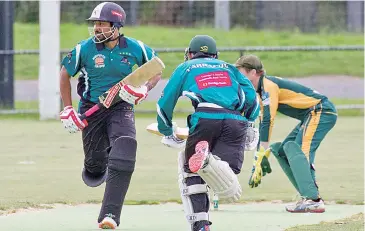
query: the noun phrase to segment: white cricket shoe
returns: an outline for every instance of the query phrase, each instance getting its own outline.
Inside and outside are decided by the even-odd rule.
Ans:
[[[321,198],[319,202],[314,201],[310,199],[303,198],[295,204],[291,204],[293,205],[286,206],[286,211],[290,212],[291,213],[321,213],[325,212],[325,207],[324,202]]]

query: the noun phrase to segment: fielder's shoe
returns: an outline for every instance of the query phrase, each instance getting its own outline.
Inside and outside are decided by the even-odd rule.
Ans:
[[[194,173],[198,172],[203,166],[205,162],[209,152],[209,145],[207,141],[201,141],[197,143],[195,147],[195,154],[192,155],[189,160],[189,169]]]
[[[321,199],[317,202],[310,199],[301,198],[303,199],[299,201],[296,204],[290,205],[286,207],[286,211],[293,213],[321,213],[325,212],[325,208],[324,201]]]
[[[102,222],[99,223],[99,228],[102,229],[116,229],[117,225],[117,224],[113,219],[109,217],[105,217],[102,221]]]

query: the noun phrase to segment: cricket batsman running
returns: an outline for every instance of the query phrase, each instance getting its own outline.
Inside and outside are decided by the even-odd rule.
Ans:
[[[157,104],[157,119],[159,132],[164,135],[161,142],[170,147],[181,148],[185,146],[185,150],[180,152],[178,159],[179,186],[185,214],[192,231],[209,231],[211,223],[208,214],[210,204],[207,186],[213,190],[220,198],[235,201],[240,198],[242,191],[236,175],[240,173],[243,162],[246,133],[248,121],[254,121],[259,113],[259,104],[255,90],[249,80],[232,65],[218,59],[218,55],[215,41],[212,37],[205,35],[197,35],[191,41],[185,53],[185,62],[179,65],[174,71]],[[195,110],[193,114],[188,116],[187,121],[189,129],[189,135],[186,142],[176,137],[173,130],[172,117],[174,108],[180,96],[186,96],[191,100]]]
[[[140,103],[147,96],[147,92],[157,84],[161,77],[159,73],[144,85],[140,87],[134,87],[130,85],[124,85],[119,92],[120,101],[106,110],[101,110],[92,115],[88,120],[88,126],[81,121],[78,115],[83,113],[93,106],[98,102],[98,97],[131,73],[134,65],[141,66],[155,56],[155,52],[142,42],[125,36],[118,31],[125,25],[126,15],[122,7],[114,3],[104,2],[95,7],[88,21],[93,22],[93,27],[89,29],[92,37],[80,42],[63,60],[60,75],[60,91],[64,106],[64,110],[60,114],[61,121],[70,134],[82,130],[82,139],[85,158],[82,179],[87,186],[96,187],[106,181],[105,191],[100,212],[98,219],[99,227],[103,229],[115,229],[120,223],[120,214],[135,166],[137,144],[133,105]],[[70,77],[74,76],[80,72],[77,90],[80,97],[78,112],[72,107]]]
[[[336,124],[337,116],[337,112],[334,105],[329,101],[327,97],[309,88],[295,82],[272,76],[266,76],[262,62],[258,57],[253,55],[246,55],[238,59],[235,65],[240,71],[243,74],[249,78],[255,87],[260,99],[262,115],[262,120],[260,128],[260,142],[261,148],[256,154],[257,163],[254,163],[253,170],[249,183],[250,187],[257,187],[261,182],[261,177],[267,173],[272,172],[268,160],[270,152],[276,157],[280,165],[292,184],[300,194],[302,198],[298,203],[286,207],[286,211],[294,213],[303,213],[307,212],[316,213],[321,213],[325,211],[324,202],[320,196],[317,185],[315,175],[314,161],[316,152],[320,144],[327,134]],[[279,112],[294,119],[298,119],[300,122],[286,138],[283,142],[273,143],[268,147],[276,113]]]

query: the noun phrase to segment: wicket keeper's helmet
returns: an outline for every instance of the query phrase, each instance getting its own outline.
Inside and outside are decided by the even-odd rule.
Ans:
[[[96,6],[93,11],[91,15],[87,20],[88,21],[101,21],[110,22],[115,28],[119,29],[119,28],[124,26],[126,18],[126,14],[123,8],[117,4],[116,3],[108,2],[103,2]]]
[[[217,49],[215,40],[211,37],[207,35],[196,35],[190,42],[189,47],[189,49],[188,47],[190,53],[198,53],[200,52],[204,54],[213,55],[217,55]]]

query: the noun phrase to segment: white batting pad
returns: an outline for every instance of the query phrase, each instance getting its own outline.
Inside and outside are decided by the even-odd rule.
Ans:
[[[184,171],[185,155],[184,151],[180,151],[178,155],[178,180],[181,197],[183,205],[186,218],[189,223],[191,230],[194,223],[194,222],[202,220],[209,220],[208,217],[208,213],[203,212],[199,213],[194,213],[191,201],[189,197],[189,196],[193,194],[205,193],[209,192],[206,184],[199,184],[195,185],[187,186],[185,180],[186,178],[200,175],[193,173],[187,173]]]
[[[209,153],[207,159],[208,157],[208,162],[206,166],[201,169],[197,172],[198,174],[220,198],[225,199],[232,202],[240,199],[242,192],[242,190],[237,177],[227,162],[223,161],[218,157]]]

